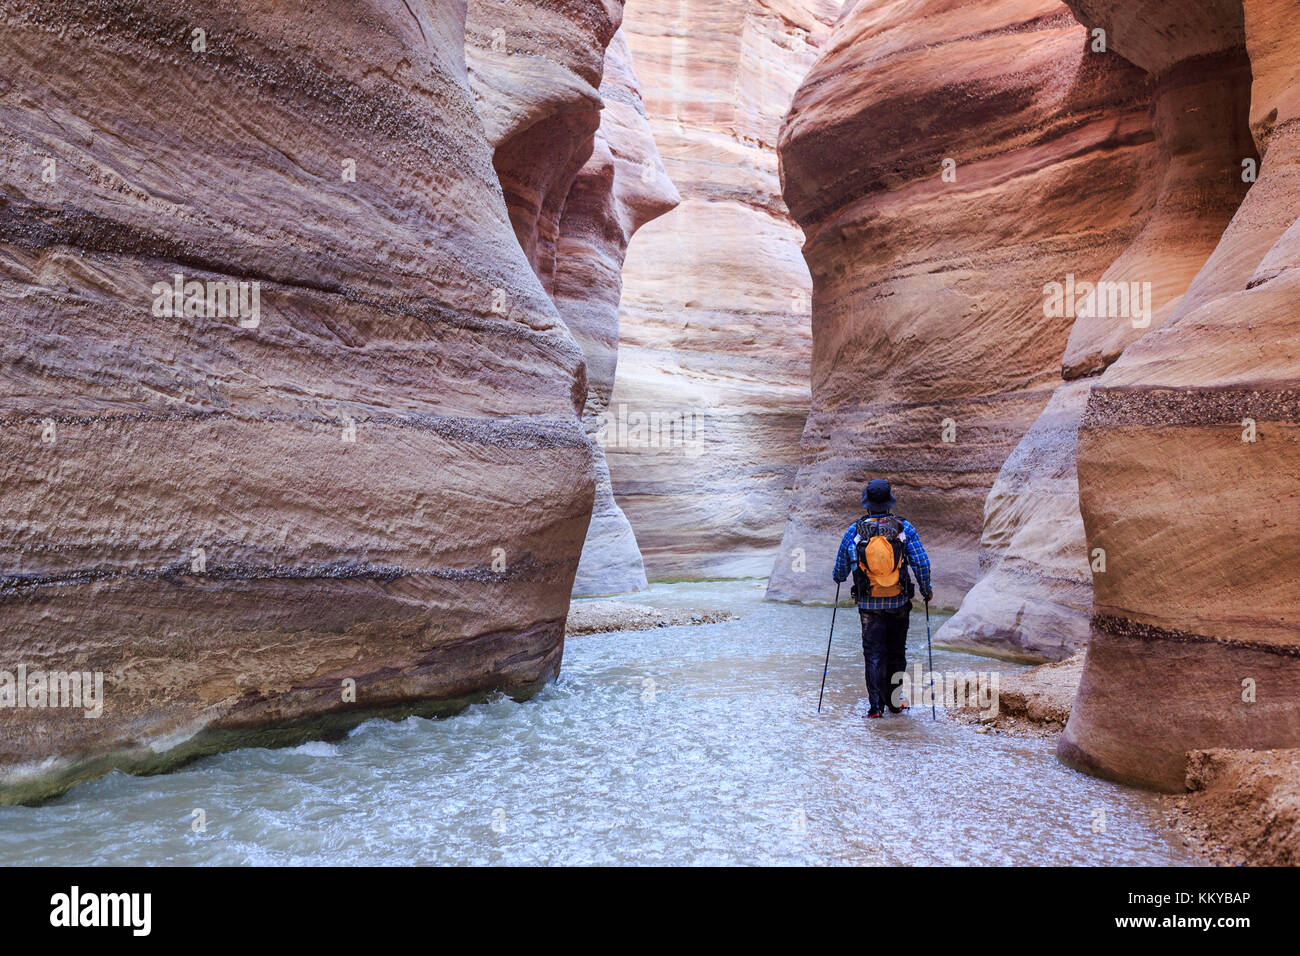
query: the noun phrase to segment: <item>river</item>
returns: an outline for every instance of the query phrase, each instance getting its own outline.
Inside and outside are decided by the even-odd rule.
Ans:
[[[866,721],[857,614],[840,610],[823,713],[815,713],[830,609],[763,602],[761,585],[750,581],[658,585],[637,601],[667,607],[730,608],[741,618],[715,624],[571,637],[560,679],[527,703],[492,698],[452,718],[367,722],[341,741],[274,750],[248,749],[206,758],[166,776],[136,777],[114,773],[39,807],[0,807],[0,864],[1191,864],[1197,859],[1159,824],[1159,798],[1072,772],[1054,760],[1052,741],[982,734],[923,709]],[[1017,665],[936,650],[935,669],[1007,672]],[[908,660],[925,653],[924,617],[914,613]]]

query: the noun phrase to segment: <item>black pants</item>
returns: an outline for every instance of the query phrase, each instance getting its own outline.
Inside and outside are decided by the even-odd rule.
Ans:
[[[862,643],[865,662],[865,677],[871,710],[882,710],[890,704],[893,690],[892,676],[906,669],[906,643],[911,608],[909,603],[897,609],[882,611],[860,611],[862,626]]]

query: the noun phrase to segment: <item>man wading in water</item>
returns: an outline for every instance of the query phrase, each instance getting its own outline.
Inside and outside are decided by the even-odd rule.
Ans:
[[[851,569],[854,577],[852,594],[860,611],[866,682],[870,708],[868,718],[880,718],[886,705],[893,714],[905,709],[906,701],[900,699],[897,707],[891,698],[891,675],[906,671],[905,654],[913,588],[909,567],[926,602],[932,597],[929,560],[913,524],[890,513],[896,503],[888,480],[874,479],[865,486],[861,503],[868,513],[848,528],[841,542],[832,577],[838,583],[845,581]]]

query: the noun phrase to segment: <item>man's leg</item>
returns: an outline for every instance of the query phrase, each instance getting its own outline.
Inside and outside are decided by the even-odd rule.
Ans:
[[[881,711],[888,699],[881,696],[881,686],[887,679],[884,675],[886,664],[886,623],[883,614],[864,611],[860,611],[862,626],[862,642],[865,666],[865,681],[868,693],[870,709],[874,711]]]
[[[906,642],[910,621],[910,604],[886,615],[887,621],[885,642],[886,646],[886,670],[888,686],[886,693],[891,710],[895,709],[892,695],[896,686],[893,682],[895,675],[906,670]]]

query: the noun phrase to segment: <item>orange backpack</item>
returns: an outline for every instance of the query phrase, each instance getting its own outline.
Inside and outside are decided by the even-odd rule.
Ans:
[[[856,525],[857,546],[856,550],[857,564],[855,569],[858,595],[864,597],[896,597],[911,586],[905,570],[906,561],[905,536],[902,520],[894,515],[868,515],[859,520]]]

